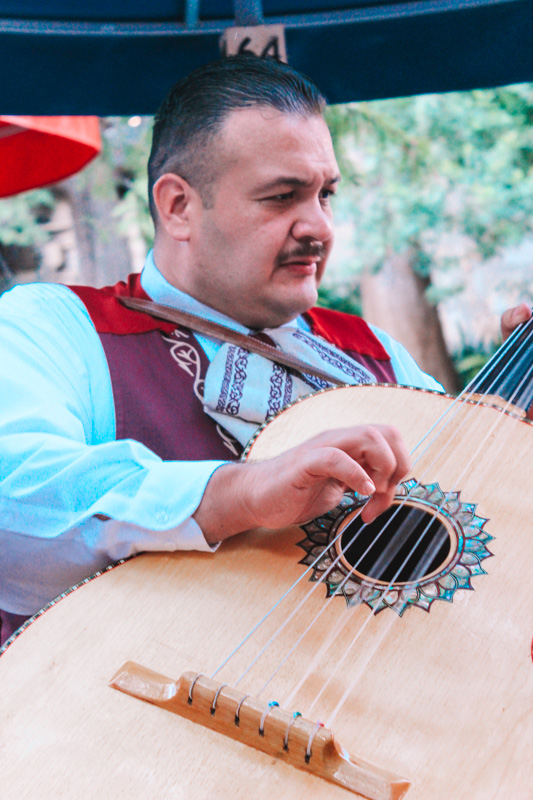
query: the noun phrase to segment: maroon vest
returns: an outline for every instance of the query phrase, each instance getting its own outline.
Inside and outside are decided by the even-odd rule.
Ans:
[[[126,308],[116,298],[121,295],[148,298],[141,286],[138,274],[112,288],[70,287],[85,304],[102,342],[110,373],[115,410],[117,439],[133,439],[142,443],[164,460],[236,460],[242,452],[242,446],[202,410],[203,383],[209,360],[191,331]],[[313,333],[326,339],[369,370],[379,382],[395,382],[395,375],[388,355],[370,329],[359,317],[315,307],[306,316]],[[0,611],[0,646],[26,618]]]
[[[203,383],[209,363],[202,349],[191,331],[126,308],[117,300],[118,296],[148,297],[141,287],[139,275],[133,275],[125,282],[98,290],[90,287],[70,287],[85,304],[102,342],[111,377],[116,417],[116,439],[131,438],[144,444],[164,460],[238,459],[243,448],[203,411]],[[388,354],[363,320],[343,313],[317,308],[306,315],[313,333],[334,344],[369,370],[379,382],[394,382],[395,378]]]
[[[190,331],[179,328],[170,333],[157,330],[136,334],[123,334],[101,333],[100,337],[110,371],[116,415],[116,439],[131,438],[142,443],[164,460],[222,460],[237,459],[242,451],[240,445],[204,413],[202,400],[203,382],[209,363],[200,345]]]
[[[110,373],[115,407],[117,439],[131,438],[144,444],[164,460],[238,459],[242,451],[241,445],[204,412],[202,398],[203,383],[209,363],[202,348],[191,331],[178,328],[171,333],[152,331],[139,334],[100,334]],[[380,383],[392,381],[390,362],[379,362],[370,357],[349,350],[345,352],[372,372]]]

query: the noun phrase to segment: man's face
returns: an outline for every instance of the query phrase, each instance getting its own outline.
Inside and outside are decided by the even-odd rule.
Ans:
[[[212,150],[217,177],[212,189],[212,201],[207,208],[202,206],[191,222],[190,254],[192,259],[186,287],[190,294],[251,328],[276,327],[289,321],[313,306],[333,241],[332,218],[329,198],[335,191],[339,173],[329,132],[323,119],[318,114],[305,118],[297,114],[285,114],[268,107],[255,107],[232,112],[213,144]]]

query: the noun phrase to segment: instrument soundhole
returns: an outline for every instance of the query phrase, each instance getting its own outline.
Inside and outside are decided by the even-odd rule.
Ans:
[[[341,538],[341,544],[345,560],[363,577],[388,583],[407,583],[418,581],[439,570],[448,559],[452,546],[449,532],[436,515],[422,508],[408,504],[398,505],[394,504],[371,524],[364,525],[359,515],[348,522]]]

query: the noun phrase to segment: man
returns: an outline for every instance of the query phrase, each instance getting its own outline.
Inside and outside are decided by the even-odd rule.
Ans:
[[[140,278],[106,291],[45,285],[19,287],[0,299],[1,382],[0,451],[0,549],[1,555],[0,608],[4,609],[2,640],[23,619],[72,584],[120,558],[145,550],[210,549],[228,536],[259,526],[273,528],[305,521],[335,506],[348,488],[372,496],[362,514],[368,522],[390,505],[396,484],[409,468],[409,456],[397,430],[384,425],[335,430],[262,465],[231,464],[252,432],[273,409],[262,401],[278,380],[284,402],[317,388],[310,375],[299,377],[225,344],[120,306],[118,295],[143,297],[217,321],[239,332],[267,331],[270,340],[310,363],[326,366],[348,383],[387,380],[438,389],[395,341],[352,318],[312,309],[333,241],[330,199],[340,179],[331,141],[322,113],[324,101],[314,86],[285,65],[244,55],[201,68],[175,87],[158,112],[149,167],[151,205],[156,231],[154,249]]]

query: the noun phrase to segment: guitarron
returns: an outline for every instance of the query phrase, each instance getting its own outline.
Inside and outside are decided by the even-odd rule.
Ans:
[[[371,526],[363,526],[358,517],[364,498],[349,495],[338,508],[300,528],[252,531],[224,542],[216,555],[190,552],[139,556],[79,584],[45,609],[8,642],[0,659],[2,696],[0,793],[6,800],[76,798],[145,800],[272,799],[347,800],[351,797],[420,800],[529,800],[533,797],[533,426],[522,411],[532,405],[532,322],[516,333],[466,394],[457,399],[436,393],[396,386],[361,386],[325,390],[293,405],[267,424],[249,445],[246,457],[252,461],[272,457],[324,430],[353,424],[384,423],[397,425],[412,452],[413,469],[399,487],[393,508]]]

